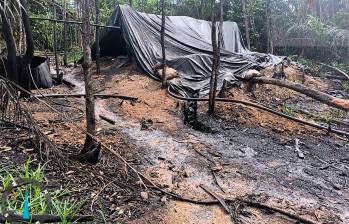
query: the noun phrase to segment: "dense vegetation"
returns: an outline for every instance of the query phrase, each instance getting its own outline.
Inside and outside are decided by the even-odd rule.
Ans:
[[[320,59],[335,58],[340,60],[348,56],[349,36],[349,0],[224,0],[224,19],[234,21],[238,23],[247,46],[250,46],[251,50],[289,55],[294,54]],[[58,51],[64,52],[64,32],[68,37],[66,47],[71,60],[76,59],[76,53],[81,50],[81,36],[79,25],[68,25],[65,32],[63,24],[46,21],[31,20],[36,50],[53,51],[53,30],[55,25],[57,30]],[[82,21],[81,0],[36,0],[28,2],[30,17],[39,17],[63,19],[66,11],[66,19]],[[211,20],[211,2],[206,0],[167,0],[165,6],[166,15],[184,15],[207,20]],[[161,14],[160,4],[158,0],[99,0],[101,24],[106,24],[110,15],[118,4],[131,4],[134,9],[144,12]],[[22,23],[18,19],[18,0],[14,0],[3,3],[8,6],[6,11],[11,23],[17,47],[17,51],[23,53],[25,42],[23,35]],[[91,15],[93,22],[95,19],[95,2],[90,0],[91,8]],[[6,53],[5,47],[1,47],[2,55]]]

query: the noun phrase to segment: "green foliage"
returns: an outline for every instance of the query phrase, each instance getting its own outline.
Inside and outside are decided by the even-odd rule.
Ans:
[[[23,209],[24,193],[25,190],[28,190],[29,206],[31,214],[41,215],[42,214],[50,214],[57,215],[61,216],[64,221],[63,223],[67,223],[66,218],[70,215],[74,216],[78,214],[81,210],[83,202],[73,201],[67,199],[63,199],[65,195],[67,195],[70,191],[63,189],[59,189],[53,192],[48,192],[40,187],[33,184],[30,184],[25,186],[14,188],[10,193],[7,200],[0,208],[0,212],[7,211],[12,211],[17,214],[21,214]],[[19,169],[6,170],[2,170],[0,174],[0,178],[3,190],[11,186],[17,186],[17,181],[23,178],[27,178],[41,183],[44,182],[44,166],[38,165],[35,169],[31,169],[31,163],[29,159],[23,166],[23,170]],[[49,195],[52,201],[52,208],[48,210],[47,198],[47,194]],[[0,197],[2,197],[1,192]]]
[[[308,25],[315,34],[316,34],[317,38],[322,39],[324,37],[326,29],[325,30],[325,26],[320,20],[320,19],[314,16],[310,15],[308,15],[308,19],[307,23]]]
[[[283,104],[282,109],[283,113],[285,113],[287,115],[291,116],[295,116],[296,112],[294,108],[286,104]]]
[[[83,54],[82,50],[78,48],[74,47],[76,48],[73,48],[69,51],[67,60],[69,64],[70,63],[73,63],[77,61],[82,58]]]

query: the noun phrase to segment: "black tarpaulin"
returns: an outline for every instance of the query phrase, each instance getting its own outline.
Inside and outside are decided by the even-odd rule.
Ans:
[[[177,70],[179,77],[170,81],[170,87],[177,93],[183,96],[190,96],[192,92],[199,92],[200,97],[207,95],[209,90],[209,80],[212,68],[211,22],[184,16],[166,16],[165,42],[167,65]],[[136,58],[137,62],[145,72],[154,78],[158,79],[153,69],[155,65],[161,62],[162,55],[160,39],[161,21],[161,16],[153,14],[148,14],[135,11],[127,5],[122,5],[117,7],[109,21],[108,25],[120,26],[120,29],[113,29],[107,28],[103,30],[100,43],[101,47],[101,56],[113,56],[131,54]],[[248,51],[243,44],[238,26],[233,22],[227,21],[223,23],[223,34],[221,50],[221,65],[219,73],[217,89],[221,89],[223,79],[232,82],[236,81],[235,76],[250,68],[262,68],[273,64],[277,64],[283,61],[281,57],[253,52]]]

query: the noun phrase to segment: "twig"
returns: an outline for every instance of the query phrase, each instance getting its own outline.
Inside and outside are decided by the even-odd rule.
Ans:
[[[212,170],[212,174],[214,178],[214,180],[216,184],[220,189],[223,193],[227,193],[225,191],[219,183],[217,177],[216,173],[214,173],[216,172]]]
[[[113,125],[117,124],[116,123],[115,121],[109,118],[104,116],[105,115],[99,115],[100,118],[105,121]]]
[[[105,189],[107,187],[114,183],[116,180],[112,180],[114,181],[110,181],[107,185],[106,183],[95,196],[92,201],[91,204],[90,209],[91,207],[91,213],[93,210],[93,206],[95,201],[96,201],[99,196]]]
[[[305,218],[293,213],[286,211],[282,209],[278,208],[262,203],[250,200],[238,199],[225,198],[223,199],[227,202],[231,202],[240,201],[244,203],[249,206],[257,208],[267,209],[272,211],[277,212],[305,224],[319,224],[318,222],[311,220]],[[209,205],[219,204],[220,202],[217,200],[202,200],[192,199],[186,198],[176,194],[168,192],[156,186],[150,186],[146,185],[150,188],[153,188],[167,195],[172,197],[177,200],[192,203],[194,204]]]
[[[43,94],[41,95],[35,95],[34,98],[57,98],[74,97],[85,97],[85,94]],[[94,97],[97,98],[119,98],[119,99],[135,101],[139,99],[136,97],[127,96],[114,94],[94,94]]]
[[[228,205],[226,203],[223,198],[218,195],[214,192],[209,189],[205,186],[201,184],[200,187],[209,194],[216,199],[217,199],[222,206],[225,210],[227,214],[230,214],[230,210]]]

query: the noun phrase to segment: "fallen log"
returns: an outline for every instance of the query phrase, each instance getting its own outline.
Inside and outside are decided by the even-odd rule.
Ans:
[[[345,72],[336,67],[322,63],[317,63],[319,64],[326,67],[331,69],[335,71],[339,74],[345,77],[347,81],[348,79],[349,81],[349,75]]]
[[[327,94],[314,89],[312,89],[302,84],[293,82],[287,80],[283,80],[266,77],[254,77],[250,79],[242,79],[245,81],[249,81],[254,83],[263,84],[269,84],[284,87],[301,93],[305,95],[321,102],[328,105],[345,111],[349,111],[349,100],[341,99]]]
[[[71,97],[75,97],[79,98],[81,97],[85,97],[85,94],[42,94],[40,95],[36,95],[33,97],[31,98],[60,98]],[[127,96],[114,94],[94,94],[94,97],[97,98],[117,98],[125,100],[136,101],[139,99],[136,97]]]
[[[334,75],[322,75],[324,76],[319,76],[319,78],[336,79],[339,80],[348,80],[346,77]]]
[[[37,223],[35,222],[44,223],[59,223],[64,221],[73,222],[90,222],[94,220],[93,216],[69,216],[64,220],[61,216],[49,215],[32,215],[30,220],[24,220],[22,216],[20,215],[12,214],[6,213],[8,214],[0,214],[0,223],[20,223],[24,222],[29,221],[32,223]]]
[[[280,112],[274,110],[265,106],[248,101],[234,99],[222,98],[216,98],[216,101],[223,102],[240,104],[253,107],[276,115],[296,122],[323,130],[337,134],[347,136],[349,136],[349,133],[341,130],[335,129],[333,129],[328,126],[324,126],[293,117]],[[179,100],[191,101],[195,101],[200,102],[208,101],[208,98],[191,98],[180,96],[177,95],[171,92],[169,88],[168,88],[167,92],[168,91],[169,95]]]

